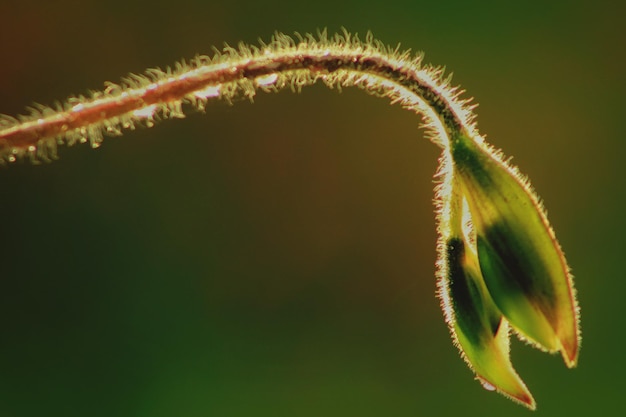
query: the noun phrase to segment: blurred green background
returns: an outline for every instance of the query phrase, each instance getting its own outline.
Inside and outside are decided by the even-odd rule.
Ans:
[[[357,90],[331,91],[317,85],[295,94],[257,95],[254,103],[210,104],[205,115],[190,111],[186,121],[169,121],[110,139],[96,152],[85,146],[61,149],[59,162],[35,166],[22,162],[0,172],[0,417],[323,416],[530,416],[529,411],[481,388],[453,348],[434,293],[435,229],[431,191],[439,150],[422,137],[417,116]],[[426,51],[426,61],[447,66],[478,103],[479,128],[528,175],[547,206],[551,220],[575,274],[582,309],[583,347],[578,369],[567,370],[559,357],[546,355],[515,341],[512,361],[538,401],[538,416],[618,415],[624,412],[626,323],[624,318],[625,154],[624,8],[619,1],[485,2],[451,1],[238,1],[0,0],[0,113],[19,114],[33,102],[49,104],[73,94],[101,88],[104,81],[211,50],[210,46],[269,37],[275,30],[309,32],[321,27],[374,33],[381,41]]]

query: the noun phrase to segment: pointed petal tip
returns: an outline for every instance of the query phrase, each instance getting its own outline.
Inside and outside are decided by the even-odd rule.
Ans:
[[[534,411],[536,410],[536,403],[533,397],[530,394],[518,397],[511,397],[513,400],[528,408],[529,410]]]
[[[536,403],[533,397],[529,394],[528,396],[516,397],[512,397],[513,399],[514,400],[518,402],[522,405],[528,408],[529,410],[534,411],[536,410]]]
[[[577,366],[580,348],[580,330],[578,326],[576,326],[573,332],[559,332],[558,344],[559,344],[558,348],[565,363],[568,368],[574,368]]]
[[[571,345],[566,345],[562,347],[561,352],[564,361],[567,367],[571,369],[576,367],[578,362],[578,353],[579,355],[578,343]]]

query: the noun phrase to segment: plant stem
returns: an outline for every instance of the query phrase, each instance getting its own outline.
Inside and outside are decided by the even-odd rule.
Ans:
[[[270,92],[289,86],[295,91],[321,80],[330,87],[358,86],[371,94],[388,97],[391,101],[422,115],[431,140],[443,148],[447,147],[450,135],[463,130],[476,134],[469,100],[458,99],[462,91],[449,86],[450,78],[443,79],[443,69],[422,65],[422,56],[387,47],[369,34],[364,42],[346,32],[329,38],[323,30],[318,37],[297,35],[298,42],[285,35],[277,33],[268,44],[257,47],[240,44],[237,49],[227,46],[213,57],[197,56],[188,63],[181,61],[172,68],[147,70],[143,75],[128,75],[121,84],[105,83],[104,91],[92,92],[89,97],[79,96],[69,98],[55,108],[38,105],[30,109],[30,115],[14,117],[0,115],[0,162],[12,162],[26,155],[34,161],[56,159],[57,145],[89,142],[95,148],[102,142],[103,134],[118,135],[125,129],[133,129],[138,125],[153,126],[155,119],[184,117],[182,103],[188,103],[203,111],[208,99],[223,99],[230,103],[238,97],[248,97],[251,101],[258,90]]]

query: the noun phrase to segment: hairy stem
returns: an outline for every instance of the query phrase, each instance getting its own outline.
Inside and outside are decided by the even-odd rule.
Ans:
[[[263,43],[258,47],[241,44],[237,49],[227,46],[213,57],[197,56],[188,63],[183,61],[175,64],[174,68],[148,70],[142,75],[128,75],[121,84],[105,83],[104,91],[92,92],[89,97],[79,96],[71,97],[54,108],[40,105],[30,109],[30,114],[14,117],[0,115],[0,163],[14,161],[25,155],[35,161],[56,158],[57,145],[89,142],[94,147],[99,147],[104,134],[120,135],[123,129],[134,129],[137,125],[152,126],[157,119],[184,117],[182,103],[188,103],[203,111],[208,99],[222,99],[230,103],[238,97],[253,98],[257,91],[273,92],[289,86],[295,91],[320,80],[330,87],[357,86],[372,94],[388,97],[394,102],[423,116],[430,139],[445,149],[451,136],[463,130],[476,137],[469,100],[458,99],[461,91],[449,85],[450,78],[443,79],[443,70],[421,64],[422,56],[387,47],[368,34],[366,40],[362,41],[346,32],[329,38],[324,30],[317,37],[297,35],[298,41],[277,32],[268,44]]]

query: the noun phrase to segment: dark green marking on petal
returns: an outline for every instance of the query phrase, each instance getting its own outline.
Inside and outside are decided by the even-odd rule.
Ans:
[[[515,238],[521,235],[514,232],[508,224],[503,222],[497,222],[484,229],[477,237],[478,254],[481,268],[486,284],[494,299],[498,300],[500,296],[513,298],[523,296],[531,299],[541,307],[547,307],[554,298],[554,289],[551,282],[548,278],[549,273],[543,263],[542,258],[536,251],[535,247]],[[541,308],[545,312],[550,311],[550,308]],[[503,306],[499,307],[504,310]]]
[[[476,277],[466,266],[465,255],[465,242],[459,238],[451,238],[447,244],[447,249],[449,273],[449,289],[451,297],[456,321],[459,328],[472,345],[480,345],[486,341],[490,341],[497,332],[501,322],[501,316],[490,299],[485,298],[489,296],[481,287],[480,277]]]
[[[494,180],[491,172],[486,169],[485,155],[480,152],[475,144],[469,139],[462,136],[455,139],[452,148],[452,156],[457,168],[461,171],[462,174],[471,176],[483,189],[487,190],[494,187]]]

